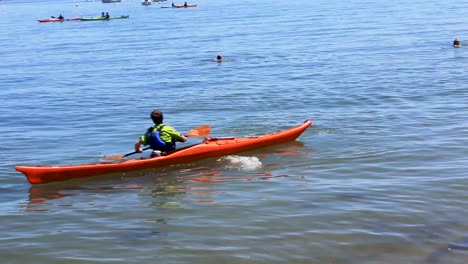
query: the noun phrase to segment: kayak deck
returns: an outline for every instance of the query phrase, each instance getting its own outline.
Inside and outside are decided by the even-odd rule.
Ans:
[[[200,143],[178,149],[172,152],[167,155],[144,159],[131,159],[116,163],[104,163],[58,166],[15,166],[16,170],[23,173],[31,184],[41,184],[95,176],[116,173],[121,173],[169,166],[177,164],[188,163],[210,158],[215,158],[268,147],[296,140],[306,129],[312,125],[312,121],[306,120],[303,124],[281,131],[259,136],[237,138],[239,137],[206,138]]]

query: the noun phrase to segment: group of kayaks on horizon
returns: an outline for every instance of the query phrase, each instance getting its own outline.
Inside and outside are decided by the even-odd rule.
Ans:
[[[42,19],[37,19],[38,22],[59,22],[77,20],[85,21],[102,20],[118,19],[125,18],[129,18],[128,14],[127,16],[110,17],[109,13],[107,11],[106,13],[102,12],[101,16],[94,17],[90,18],[85,18],[79,17],[69,18],[65,19],[61,13],[58,17],[52,16],[50,17],[52,18]],[[173,1],[170,7],[163,6],[160,8],[182,8],[195,7],[198,5],[196,4],[189,4],[185,1],[183,5],[175,5]],[[143,0],[148,2],[151,0]]]
[[[105,19],[109,19],[110,17],[109,13],[107,12],[102,12],[100,17]],[[65,19],[62,15],[61,13],[58,17],[51,16],[51,18],[55,18],[63,20]]]
[[[93,17],[89,18],[78,17],[70,18],[65,19],[61,14],[57,17],[51,16],[51,18],[45,19],[39,19],[36,21],[41,22],[54,22],[73,21],[73,20],[86,21],[103,20],[118,19],[129,18],[129,16],[123,16],[111,17],[108,12],[102,12],[100,16]]]
[[[182,8],[195,7],[198,5],[196,4],[189,4],[186,2],[185,1],[183,5],[177,5],[172,2],[171,6],[161,6],[161,8]],[[153,1],[151,0],[142,0],[142,5],[151,5]],[[157,2],[160,3],[160,1]]]

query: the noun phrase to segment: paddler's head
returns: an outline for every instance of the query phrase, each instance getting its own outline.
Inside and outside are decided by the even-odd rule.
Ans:
[[[153,122],[157,125],[163,123],[163,114],[162,112],[158,110],[153,110],[155,111],[152,111],[150,116]]]

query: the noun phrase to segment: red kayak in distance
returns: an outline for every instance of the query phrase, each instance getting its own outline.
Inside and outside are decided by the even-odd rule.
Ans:
[[[60,22],[67,21],[80,20],[80,17],[76,17],[74,18],[67,18],[69,19],[61,18],[63,19],[57,18],[40,19],[39,19],[36,21],[41,22]]]
[[[24,174],[31,184],[42,184],[96,176],[110,174],[114,174],[165,167],[178,164],[189,163],[211,158],[216,158],[269,147],[293,141],[297,139],[306,129],[312,125],[312,121],[306,120],[304,123],[284,130],[257,136],[237,137],[223,137],[219,138],[209,137],[205,137],[202,142],[189,146],[178,149],[166,155],[149,158],[138,158],[123,160],[118,162],[53,166],[31,166],[23,165],[14,167],[16,170]]]

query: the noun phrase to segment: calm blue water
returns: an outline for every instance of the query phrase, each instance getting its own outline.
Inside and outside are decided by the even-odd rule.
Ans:
[[[162,9],[160,3],[142,7],[139,0],[124,0],[114,5],[99,2],[10,0],[0,2],[0,222],[0,258],[2,263],[299,263],[468,263],[468,257],[468,77],[468,30],[466,1],[376,1],[305,1],[197,1],[198,7],[187,9]],[[156,170],[43,185],[30,185],[24,176],[13,169],[15,165],[54,165],[98,162],[103,156],[131,152],[135,141],[151,124],[148,115],[155,107],[165,112],[165,122],[183,132],[201,124],[211,124],[213,136],[239,136],[258,135],[284,129],[312,118],[314,125],[295,142],[263,150]],[[130,15],[129,19],[85,22],[39,23],[35,20],[57,15],[92,17],[108,11],[112,16]],[[466,46],[455,50],[450,44],[456,37]],[[213,60],[219,52],[226,58],[221,64]]]

